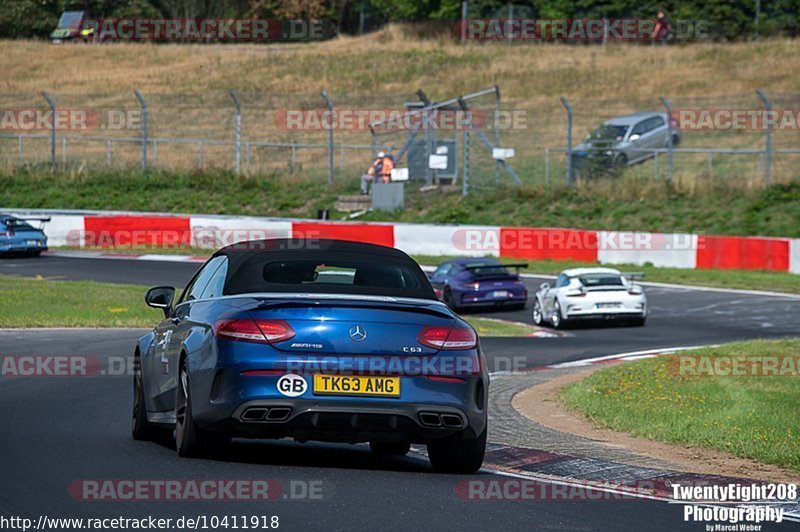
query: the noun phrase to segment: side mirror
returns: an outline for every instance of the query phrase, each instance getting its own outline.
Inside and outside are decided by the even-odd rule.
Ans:
[[[146,304],[151,307],[163,309],[165,316],[167,316],[171,310],[171,306],[175,293],[175,288],[166,286],[160,286],[149,289],[145,297]]]
[[[549,283],[548,283],[544,282],[546,283],[541,283],[539,287],[540,289],[541,290],[546,290],[550,289],[550,287]]]
[[[638,134],[633,134],[629,137],[629,141],[632,142],[639,140],[642,137]]]

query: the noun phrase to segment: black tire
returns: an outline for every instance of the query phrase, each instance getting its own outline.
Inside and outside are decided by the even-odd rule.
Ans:
[[[538,326],[542,326],[545,321],[540,302],[539,303],[538,297],[534,302],[532,311],[532,315],[533,323]]]
[[[453,300],[452,292],[449,287],[445,289],[443,299],[444,303],[455,312],[458,312],[460,309]]]
[[[41,256],[42,252],[41,250],[31,250],[33,251],[28,251],[27,254],[30,257],[37,257]]]
[[[628,157],[624,154],[618,154],[614,159],[614,167],[618,168],[622,168],[628,165]]]
[[[405,456],[410,450],[410,442],[370,442],[369,444],[372,452],[377,455],[390,456]]]
[[[450,439],[435,440],[427,445],[429,459],[434,470],[443,473],[474,473],[480,469],[484,459],[487,436],[486,429],[477,438],[456,440]]]
[[[175,411],[176,415],[175,441],[178,455],[182,457],[194,457],[215,456],[223,453],[230,441],[230,436],[224,433],[207,431],[197,426],[193,417],[191,405],[191,389],[185,359],[181,364],[176,395]]]
[[[138,440],[151,440],[154,435],[154,428],[149,422],[147,418],[146,409],[140,364],[140,358],[136,355],[134,365],[133,388],[132,423],[131,431],[133,439]]]
[[[643,317],[639,318],[635,318],[628,321],[631,326],[638,327],[644,326],[646,322],[646,317]]]
[[[554,303],[553,312],[550,320],[554,328],[559,329],[564,329],[568,328],[568,319],[564,318],[561,312],[560,304],[557,299]]]

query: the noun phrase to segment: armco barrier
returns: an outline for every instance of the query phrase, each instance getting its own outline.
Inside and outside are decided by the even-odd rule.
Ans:
[[[450,256],[494,256],[533,260],[546,259],[568,261],[643,265],[647,263],[660,267],[718,269],[771,270],[800,274],[800,239],[698,235],[620,231],[601,231],[555,228],[539,228],[355,222],[340,222],[210,215],[191,216],[155,213],[26,210],[10,209],[4,211],[20,215],[49,216],[53,219],[46,227],[50,246],[125,248],[130,247],[165,246],[214,249],[243,240],[294,236],[299,237],[347,239],[396,247],[413,255]]]

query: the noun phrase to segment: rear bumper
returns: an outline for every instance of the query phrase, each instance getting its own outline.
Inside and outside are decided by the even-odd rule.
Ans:
[[[308,440],[355,443],[371,441],[383,441],[387,442],[408,441],[419,443],[449,437],[474,438],[486,428],[486,412],[469,412],[464,409],[438,405],[404,403],[388,406],[383,403],[373,403],[355,400],[341,401],[334,405],[306,400],[281,399],[248,401],[237,408],[230,419],[217,426],[244,437],[271,438],[291,437],[301,441]]]
[[[290,437],[302,441],[309,440],[354,443],[372,441],[409,441],[420,443],[447,437],[475,438],[486,429],[487,420],[488,376],[484,373],[470,377],[460,382],[435,382],[423,376],[401,377],[401,397],[395,398],[313,394],[311,375],[302,375],[309,383],[308,391],[299,397],[288,397],[279,393],[276,386],[279,376],[242,376],[237,369],[220,371],[207,389],[201,379],[193,380],[193,411],[196,422],[206,429],[224,431],[243,437],[268,438]]]
[[[571,320],[593,320],[591,319],[597,320],[601,319],[610,320],[639,319],[646,317],[646,313],[639,311],[607,311],[603,312],[594,311],[590,312],[580,312],[567,314],[567,318]]]
[[[519,295],[513,295],[510,297],[497,297],[478,295],[473,295],[469,293],[464,293],[459,304],[462,307],[495,306],[524,305],[527,301],[527,294]]]
[[[0,253],[23,253],[33,251],[37,251],[41,252],[49,250],[46,245],[38,246],[33,246],[25,244],[6,244],[0,243]]]

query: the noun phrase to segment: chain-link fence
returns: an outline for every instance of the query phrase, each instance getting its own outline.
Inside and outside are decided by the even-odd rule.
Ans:
[[[504,182],[549,185],[584,184],[597,179],[616,179],[623,175],[634,179],[691,182],[723,180],[751,186],[794,179],[800,150],[800,93],[754,93],[707,97],[654,96],[640,99],[582,99],[535,96],[521,101],[502,98],[502,87],[487,87],[461,95],[431,93],[359,94],[310,92],[299,94],[224,92],[197,94],[140,94],[141,101],[133,91],[114,94],[0,94],[0,165],[11,168],[21,165],[189,169],[222,168],[257,174],[302,174],[313,178],[357,181],[379,151],[390,151],[416,185],[454,185],[464,193],[491,189]],[[662,117],[662,130],[673,132],[651,143],[634,138],[636,125],[648,115],[626,116],[647,111]],[[609,124],[629,124],[601,142],[589,135],[602,135]],[[672,128],[665,125],[669,104]]]

